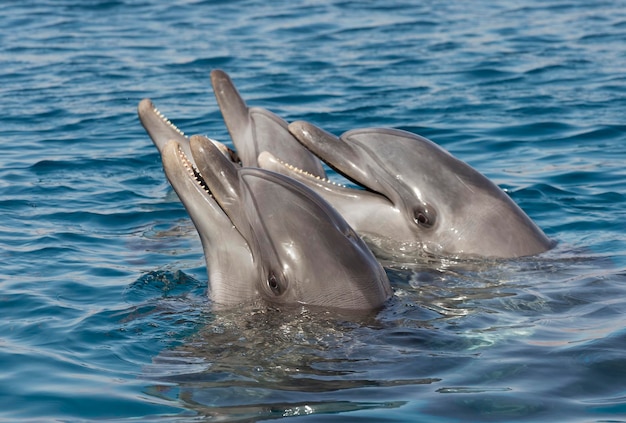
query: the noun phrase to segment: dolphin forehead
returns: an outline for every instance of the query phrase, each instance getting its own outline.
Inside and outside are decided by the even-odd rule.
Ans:
[[[342,135],[341,139],[350,144],[355,148],[363,151],[370,162],[369,167],[389,175],[401,184],[410,184],[417,185],[421,182],[436,181],[439,176],[442,180],[452,176],[457,179],[462,179],[469,183],[476,183],[489,180],[467,164],[451,155],[448,151],[426,138],[402,130],[382,128],[368,128],[348,131]]]
[[[282,175],[255,168],[244,168],[239,173],[247,216],[259,248],[259,254],[265,256],[266,260],[282,270],[303,274],[316,271],[311,255],[313,251],[317,256],[327,254],[328,249],[335,250],[339,248],[335,242],[351,229],[336,211],[304,185]]]
[[[262,215],[274,218],[283,215],[277,221],[282,219],[286,222],[293,220],[296,224],[313,226],[325,224],[329,224],[341,231],[345,231],[349,227],[345,221],[329,204],[303,184],[284,175],[257,168],[242,168],[239,173],[241,179],[254,203],[255,209]]]

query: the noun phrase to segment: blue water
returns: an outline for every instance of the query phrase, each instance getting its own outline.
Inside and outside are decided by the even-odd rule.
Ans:
[[[626,1],[567,0],[372,2],[215,1],[45,0],[1,3],[0,10],[1,115],[0,174],[0,415],[1,421],[250,421],[284,417],[306,421],[626,421]],[[427,136],[501,185],[559,246],[545,255],[495,264],[436,261],[429,263],[386,263],[395,294],[389,305],[370,322],[345,322],[331,316],[263,310],[217,313],[206,299],[207,277],[197,233],[163,174],[158,153],[139,124],[135,110],[140,98],[149,97],[185,131],[230,141],[210,89],[209,72],[216,67],[227,70],[250,105],[267,107],[288,120],[306,119],[335,133],[362,126],[394,126]]]

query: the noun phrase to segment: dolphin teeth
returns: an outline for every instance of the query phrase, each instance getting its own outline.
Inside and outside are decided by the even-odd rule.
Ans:
[[[180,145],[178,145],[178,153],[181,160],[186,169],[189,174],[208,195],[214,198],[211,192],[202,175],[195,165],[191,162],[183,151]]]
[[[169,119],[159,110],[153,105],[152,107],[155,114],[167,125],[171,128],[173,129],[181,135],[187,137],[183,131],[179,129],[176,125],[172,123],[170,119]]]
[[[306,171],[291,164],[285,162],[278,158],[276,159],[279,163],[291,170],[309,178],[314,179],[323,183],[329,184],[335,186],[341,187],[345,187],[345,185],[329,180],[331,179],[321,177],[318,175],[314,175]]]

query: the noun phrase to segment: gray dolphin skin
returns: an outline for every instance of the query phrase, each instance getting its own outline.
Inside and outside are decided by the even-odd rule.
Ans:
[[[164,143],[154,141],[161,153],[165,174],[188,212],[200,236],[206,261],[210,285],[210,296],[217,306],[232,306],[244,303],[261,302],[282,305],[304,305],[342,310],[367,312],[380,308],[391,295],[391,289],[385,272],[365,244],[339,214],[320,197],[307,187],[283,175],[257,168],[243,168],[238,166],[220,150],[218,145],[205,137],[193,136],[188,140],[171,134],[175,138]],[[143,122],[151,136],[158,132],[166,133],[159,120]],[[193,159],[187,156],[186,149],[191,152]]]
[[[288,175],[302,182],[323,196],[367,242],[377,256],[383,258],[405,258],[423,254],[465,257],[511,258],[539,254],[555,245],[512,200],[508,195],[486,177],[426,138],[400,130],[371,128],[348,131],[339,138],[309,123],[300,121],[289,124],[289,131],[307,148],[338,172],[366,190],[347,188],[307,174],[285,163],[268,152],[259,156],[259,166]]]
[[[248,107],[228,75],[220,70],[212,70],[211,75],[211,80],[215,96],[234,145],[241,159],[242,165],[246,167],[258,167],[257,157],[264,151],[270,151],[281,160],[285,161],[313,175],[323,177],[327,176],[320,161],[304,147],[297,142],[287,129],[287,122],[268,110],[257,107]]]

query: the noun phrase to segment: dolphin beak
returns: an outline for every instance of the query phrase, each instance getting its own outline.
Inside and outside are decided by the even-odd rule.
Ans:
[[[168,141],[173,140],[179,143],[188,157],[191,157],[191,153],[188,147],[189,142],[184,133],[179,129],[157,109],[150,99],[142,99],[138,106],[138,116],[142,125],[160,152],[162,152]]]
[[[173,141],[177,142],[188,160],[194,163],[193,155],[191,151],[189,138],[173,123],[159,111],[150,99],[142,99],[138,106],[138,115],[141,123],[144,128],[159,151],[162,153],[166,145],[169,141]],[[241,165],[241,161],[236,151],[230,148],[226,145],[216,140],[208,138],[219,150],[219,151],[233,163]]]
[[[361,152],[332,134],[312,124],[302,121],[296,121],[289,124],[288,128],[292,135],[307,149],[323,161],[330,167],[356,184],[370,188],[367,181],[371,179],[366,164],[370,161]]]
[[[211,75],[211,80],[217,102],[233,142],[240,156],[243,166],[250,167],[258,167],[258,156],[264,151],[268,151],[284,161],[315,175],[322,177],[326,176],[322,163],[312,154],[296,141],[288,129],[287,122],[268,110],[257,107],[248,107],[228,75],[220,70],[212,70]]]

